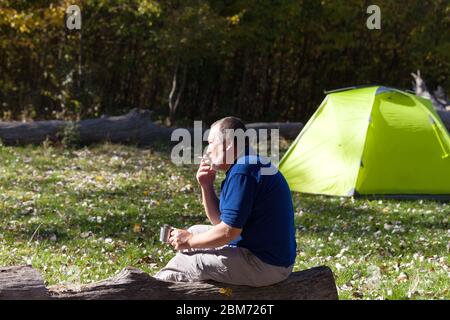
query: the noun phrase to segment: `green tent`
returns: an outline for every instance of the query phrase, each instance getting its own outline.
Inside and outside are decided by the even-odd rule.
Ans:
[[[281,160],[279,168],[287,180],[292,190],[305,193],[344,196],[369,195],[391,197],[423,197],[450,198],[450,136],[440,118],[428,100],[400,90],[381,86],[369,86],[371,87],[336,90],[329,93]]]

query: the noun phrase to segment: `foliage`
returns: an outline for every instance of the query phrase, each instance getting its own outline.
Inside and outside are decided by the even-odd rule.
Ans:
[[[75,122],[69,121],[71,122],[66,123],[58,134],[60,140],[63,146],[68,147],[76,147],[80,145],[80,140],[79,125]]]
[[[166,0],[119,0],[49,1],[3,0],[0,4],[0,104],[4,119],[36,118],[63,118],[74,119],[124,113],[134,107],[153,109],[158,118],[169,116],[168,99],[175,73],[180,78],[186,73],[186,83],[176,115],[179,121],[197,119],[210,121],[222,115],[234,114],[249,121],[266,120],[307,120],[323,98],[323,90],[361,84],[376,83],[405,88],[410,88],[410,72],[421,69],[431,88],[439,84],[450,89],[450,3],[445,0],[416,0],[407,2],[383,0],[377,2],[381,9],[381,30],[367,30],[366,25],[368,1],[252,0]],[[65,28],[65,10],[69,4],[80,4],[82,15],[81,31],[70,31]]]

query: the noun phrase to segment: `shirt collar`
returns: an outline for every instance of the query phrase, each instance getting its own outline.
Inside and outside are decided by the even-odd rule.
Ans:
[[[228,176],[228,174],[232,168],[237,162],[237,161],[243,157],[250,155],[251,151],[253,150],[250,146],[246,146],[244,152],[237,156],[233,163],[230,167],[226,172],[226,176]]]

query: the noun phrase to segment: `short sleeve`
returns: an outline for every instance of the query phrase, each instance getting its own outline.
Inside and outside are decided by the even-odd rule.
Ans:
[[[231,176],[227,184],[226,188],[221,196],[220,210],[221,212],[221,220],[228,225],[235,228],[243,228],[252,210],[254,202],[254,199],[256,192],[257,183],[255,178],[251,176],[242,174],[236,174]]]

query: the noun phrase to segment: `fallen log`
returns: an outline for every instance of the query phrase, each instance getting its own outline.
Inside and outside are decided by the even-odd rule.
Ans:
[[[138,143],[146,140],[165,139],[169,138],[173,129],[161,127],[154,124],[150,118],[150,111],[134,109],[127,114],[121,116],[103,117],[96,119],[88,119],[77,122],[73,122],[57,120],[25,122],[0,122],[0,138],[4,144],[10,145],[38,144],[43,142],[47,139],[55,141],[61,139],[65,128],[72,126],[77,142],[82,145],[86,145],[97,142],[108,141],[116,143],[126,143],[133,142]]]
[[[271,129],[278,129],[280,137],[287,139],[295,139],[298,135],[303,127],[303,124],[299,122],[286,123],[276,122],[270,123],[252,123],[246,124],[246,129],[253,129],[257,130],[262,129],[267,129],[269,135]]]
[[[96,119],[88,119],[77,122],[73,122],[58,120],[23,122],[4,122],[0,121],[0,140],[6,145],[15,145],[38,144],[43,142],[47,139],[53,141],[61,140],[66,128],[72,128],[72,134],[76,135],[76,142],[81,145],[87,145],[100,142],[109,141],[115,143],[135,143],[139,145],[146,145],[159,140],[170,141],[171,134],[176,128],[161,127],[153,123],[151,119],[151,112],[147,110],[132,109],[129,113],[119,116],[103,117]],[[248,124],[249,128],[258,129],[279,129],[279,135],[288,139],[292,139],[296,137],[302,128],[302,124],[298,122],[294,123],[252,123]],[[193,128],[187,129],[193,132]],[[203,130],[209,129],[205,127]]]
[[[138,269],[131,267],[127,267],[113,277],[96,283],[84,285],[57,285],[46,288],[39,272],[29,266],[0,267],[0,299],[66,299],[93,300],[110,299],[114,300],[129,299],[166,300],[293,300],[338,300],[337,290],[332,272],[328,267],[322,266],[294,273],[286,280],[275,285],[257,288],[224,284],[213,282],[168,282],[159,280]]]
[[[29,266],[18,266],[16,267],[10,267],[0,268],[0,299],[12,299],[10,300],[20,299],[29,300],[27,299],[38,300],[42,300],[49,299],[50,296],[48,291],[45,287],[40,273]]]
[[[115,143],[131,143],[139,145],[148,145],[156,141],[170,141],[171,134],[176,128],[161,127],[153,123],[150,116],[150,111],[134,109],[127,114],[121,116],[103,117],[96,119],[88,119],[73,123],[67,121],[57,120],[26,122],[4,122],[0,121],[0,139],[3,144],[8,145],[40,144],[46,140],[55,141],[62,140],[64,129],[71,125],[75,131],[76,137],[76,143],[80,145],[87,145],[107,141]],[[261,129],[267,129],[270,136],[270,129],[278,129],[280,137],[287,139],[295,139],[303,127],[302,123],[298,122],[286,123],[274,122],[272,123],[247,123],[247,128],[256,130]],[[450,112],[443,110],[437,110],[446,128],[450,133]],[[193,133],[192,127],[187,129]],[[205,127],[203,130],[209,129]]]

